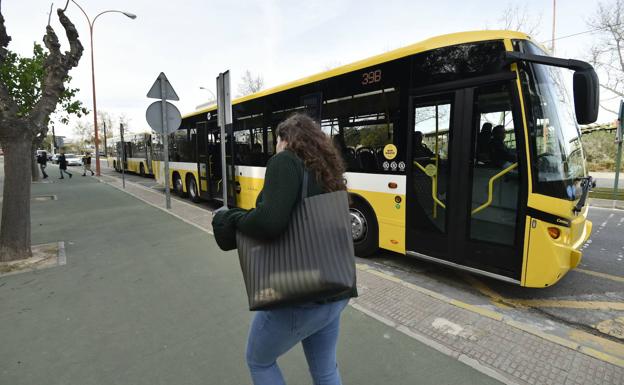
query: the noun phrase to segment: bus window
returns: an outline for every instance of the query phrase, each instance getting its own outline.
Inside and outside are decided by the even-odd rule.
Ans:
[[[276,142],[276,138],[274,138],[273,128],[267,128],[267,142],[266,146],[267,150],[267,155],[270,156],[274,154],[275,154]]]
[[[326,134],[331,135],[334,143],[341,153],[347,167],[347,171],[368,172],[399,172],[397,165],[405,154],[401,154],[392,162],[394,168],[385,160],[383,152],[386,144],[395,144],[394,125],[397,118],[398,106],[398,90],[394,88],[388,88],[324,101],[322,112],[321,128]]]
[[[513,245],[515,241],[519,187],[520,183],[515,131],[510,93],[507,84],[480,88],[476,90],[472,136],[476,144],[473,148],[470,235],[472,239],[508,245]]]

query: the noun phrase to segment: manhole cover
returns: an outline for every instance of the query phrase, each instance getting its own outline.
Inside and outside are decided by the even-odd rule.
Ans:
[[[30,199],[33,201],[38,201],[36,202],[43,201],[57,200],[57,197],[54,195],[43,195],[41,196],[34,196]]]

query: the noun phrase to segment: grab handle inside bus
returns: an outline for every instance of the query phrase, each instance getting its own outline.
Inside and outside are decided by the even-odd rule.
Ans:
[[[599,82],[598,77],[592,65],[583,61],[572,59],[564,59],[548,56],[528,54],[519,52],[505,52],[504,59],[505,64],[510,64],[519,61],[524,61],[533,63],[566,68],[575,71],[573,77],[573,90],[575,111],[578,124],[587,124],[594,123],[597,119],[599,107]]]

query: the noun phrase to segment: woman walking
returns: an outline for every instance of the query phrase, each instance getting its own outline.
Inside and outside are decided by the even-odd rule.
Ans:
[[[61,151],[61,154],[58,159],[59,165],[60,174],[60,178],[58,179],[64,179],[63,173],[66,173],[69,177],[71,180],[72,174],[68,172],[67,171],[67,162],[64,151]]]
[[[272,240],[284,233],[294,210],[300,202],[303,177],[306,169],[309,176],[307,197],[347,189],[343,176],[345,168],[341,155],[331,141],[321,130],[318,124],[306,115],[295,114],[278,125],[276,155],[271,158],[267,165],[263,189],[258,196],[255,209],[250,210],[234,209],[218,213],[214,220],[229,225],[215,227],[215,237],[232,239],[236,230],[248,236],[259,239]],[[355,288],[349,292],[330,298],[271,310],[257,311],[251,323],[247,344],[246,359],[254,385],[281,385],[285,383],[276,360],[298,343],[302,344],[314,384],[341,385],[341,380],[337,364],[336,353],[341,314],[351,297],[358,296]]]

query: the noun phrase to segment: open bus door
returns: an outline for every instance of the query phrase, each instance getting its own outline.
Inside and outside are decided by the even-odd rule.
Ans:
[[[483,85],[411,97],[409,131],[411,162],[408,172],[406,228],[406,254],[501,279],[518,284],[521,279],[524,245],[526,195],[526,182],[524,154],[523,127],[518,108],[517,93],[514,81],[500,81]]]

